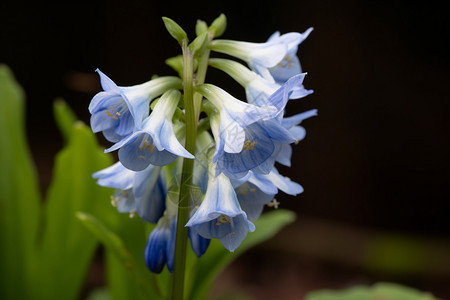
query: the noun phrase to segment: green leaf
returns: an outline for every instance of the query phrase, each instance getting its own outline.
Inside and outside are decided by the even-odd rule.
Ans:
[[[225,32],[227,24],[227,20],[225,15],[223,14],[220,15],[220,16],[213,21],[209,29],[213,31],[214,33],[214,37],[218,37],[222,35]]]
[[[198,36],[208,31],[208,26],[206,22],[202,20],[198,19],[196,24],[195,31],[197,36]]]
[[[167,30],[172,37],[177,40],[181,47],[183,45],[183,41],[188,42],[187,34],[186,33],[176,22],[169,18],[165,17],[162,18],[162,19]]]
[[[433,294],[422,292],[418,290],[393,283],[377,283],[371,287],[365,286],[356,286],[343,290],[338,291],[332,290],[322,290],[310,292],[305,298],[305,300],[371,300],[375,299],[392,300],[439,300],[432,295]]]
[[[53,107],[55,119],[59,129],[67,143],[70,138],[74,123],[77,121],[77,117],[67,104],[63,99],[59,98],[60,99],[55,100]]]
[[[75,216],[75,212],[82,211],[99,214],[103,220],[116,211],[110,204],[108,200],[111,190],[97,186],[91,174],[112,164],[110,156],[103,153],[96,140],[95,136],[87,126],[80,122],[76,122],[73,126],[67,146],[57,155],[53,174],[53,179],[48,191],[44,210],[46,222],[44,226],[38,266],[36,270],[35,288],[41,299],[78,299],[80,291],[98,243],[94,237],[88,232]]]
[[[33,163],[26,139],[24,114],[25,110],[25,98],[23,90],[15,80],[12,73],[6,65],[0,65],[0,105],[1,109],[0,126],[0,135],[2,140],[0,144],[0,236],[1,243],[0,248],[0,299],[27,299],[32,298],[30,290],[26,288],[32,280],[32,267],[35,261],[36,248],[35,244],[37,236],[40,210],[39,206],[41,201],[35,167]]]
[[[218,274],[236,258],[252,247],[269,239],[272,237],[285,226],[291,223],[295,220],[295,213],[291,211],[279,209],[262,215],[259,219],[254,222],[256,227],[255,232],[249,234],[243,242],[232,254],[222,246],[218,240],[213,239],[206,253],[198,260],[198,264],[188,269],[188,274],[195,274],[195,278],[189,287],[190,295],[189,299],[195,300],[200,299],[205,299],[210,288]]]

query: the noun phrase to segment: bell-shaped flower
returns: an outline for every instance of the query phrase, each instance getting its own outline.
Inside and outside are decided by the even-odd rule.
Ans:
[[[284,128],[288,130],[295,139],[295,143],[297,143],[302,140],[303,140],[306,134],[306,130],[302,126],[298,126],[302,121],[306,119],[317,115],[317,109],[313,109],[302,113],[300,113],[290,117],[286,117],[281,120],[281,124]],[[285,143],[282,147],[276,158],[276,161],[286,166],[290,167],[291,163],[292,149],[291,145]]]
[[[174,249],[175,240],[171,236],[171,223],[169,217],[162,217],[158,222],[157,226],[153,230],[150,234],[147,243],[144,254],[145,262],[148,268],[154,273],[160,273],[163,269],[167,262],[168,255],[167,254],[169,248]],[[170,252],[169,255],[174,256]]]
[[[207,239],[217,238],[222,243],[224,247],[230,251],[234,251],[242,242],[246,238],[248,231],[253,232],[255,228],[254,224],[249,221],[246,214],[241,208],[235,192],[229,179],[223,174],[214,177],[214,170],[210,170],[207,191],[201,204],[189,220],[186,226],[190,227],[194,232]],[[210,168],[215,169],[213,163]]]
[[[171,88],[181,88],[181,81],[179,78],[170,76],[157,78],[142,84],[126,87],[117,86],[112,80],[99,70],[96,70],[100,76],[102,88],[105,89],[94,96],[89,106],[89,110],[92,116],[90,121],[93,132],[103,132],[106,139],[112,142],[117,142],[132,133],[135,127],[140,127],[142,122],[149,114],[149,104],[151,100]]]
[[[267,67],[256,64],[252,64],[251,67],[256,73],[269,80],[277,83],[282,84],[291,77],[296,75],[302,72],[302,70],[299,59],[297,55],[298,45],[304,41],[309,35],[314,28],[309,28],[303,33],[290,33],[282,35],[278,32],[275,32],[267,41],[267,43],[285,43],[287,46],[287,50],[284,57],[275,66]],[[306,91],[312,94],[312,91],[308,91],[303,88],[303,93]],[[296,93],[302,92],[299,88]]]
[[[220,115],[219,140],[215,137],[217,146],[213,159],[213,163],[217,160],[218,156],[221,151],[225,151],[229,153],[238,153],[244,148],[245,134],[244,129],[251,124],[259,120],[270,119],[274,117],[278,114],[277,108],[273,105],[266,105],[261,107],[243,102],[235,98],[220,88],[210,84],[197,85],[197,91],[207,98],[217,109]]]
[[[157,225],[150,234],[147,243],[144,254],[145,262],[148,268],[155,273],[161,273],[161,272],[166,264],[168,269],[173,274],[176,233],[176,228],[177,220],[176,215],[166,215],[161,217]],[[210,243],[210,239],[206,239],[188,229],[188,235],[190,242],[192,248],[197,257],[201,257],[206,251]]]
[[[264,43],[256,43],[228,40],[213,40],[209,47],[213,50],[233,56],[243,60],[249,64],[252,68],[255,66],[262,68],[270,68],[275,66],[282,61],[292,47],[300,42],[301,36],[297,33],[288,33]]]
[[[150,165],[145,170],[137,172],[129,170],[122,165],[120,161],[103,170],[94,173],[93,177],[98,179],[97,184],[102,186],[114,188],[116,189],[112,197],[112,204],[117,207],[118,211],[123,213],[128,212],[131,216],[137,213],[142,219],[151,223],[156,223],[163,213],[165,209],[165,199],[167,191],[164,177],[161,171],[161,167]]]
[[[195,158],[180,143],[177,138],[174,129],[172,118],[181,95],[177,90],[169,90],[161,97],[155,106],[150,116],[144,120],[141,128],[108,149],[104,152],[110,152],[119,149],[118,155],[120,160],[125,167],[135,171],[139,171],[144,169],[150,164],[161,166],[172,163],[179,156],[189,158]]]
[[[294,143],[295,139],[277,120],[258,121],[245,128],[245,139],[243,149],[238,153],[221,152],[217,159],[216,175],[222,172],[228,177],[235,179],[242,178],[251,170],[261,173],[267,174],[272,170],[275,160],[281,148],[284,144]],[[214,135],[217,136],[217,123],[216,116],[211,116],[211,127]]]
[[[215,58],[209,60],[209,65],[219,69],[225,72],[229,75],[245,88],[247,102],[258,106],[267,105],[267,101],[271,95],[281,87],[286,82],[279,83],[262,77],[238,62],[225,59]],[[288,94],[288,99],[296,99],[301,98],[311,93],[310,91],[305,90],[302,84],[305,73],[297,78],[295,82],[296,86],[292,86],[291,90]],[[298,91],[303,90],[303,93]],[[299,73],[293,75],[298,75]]]

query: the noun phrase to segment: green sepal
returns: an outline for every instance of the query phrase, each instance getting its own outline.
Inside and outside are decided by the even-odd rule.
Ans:
[[[207,44],[208,38],[208,32],[205,32],[200,35],[188,46],[189,50],[193,53],[195,57],[199,57],[203,54]],[[195,62],[194,65],[194,70],[196,69],[195,66]]]
[[[206,22],[202,20],[198,19],[196,24],[195,31],[197,36],[198,36],[208,31],[208,26]]]
[[[183,78],[183,57],[182,55],[178,55],[167,59],[165,61],[166,65],[167,65],[177,72],[180,78]]]
[[[183,45],[183,41],[184,39],[187,43],[188,42],[188,38],[186,33],[176,22],[171,19],[166,17],[162,17],[165,26],[170,35],[177,40],[181,47]]]
[[[180,78],[183,79],[183,57],[182,55],[178,55],[167,59],[165,61],[166,65],[167,65],[177,72]],[[198,66],[199,63],[197,59],[194,59],[193,62],[193,69],[196,70]]]
[[[209,28],[214,34],[214,37],[218,37],[222,35],[225,32],[227,24],[227,20],[225,15],[223,14],[222,14],[214,20]]]

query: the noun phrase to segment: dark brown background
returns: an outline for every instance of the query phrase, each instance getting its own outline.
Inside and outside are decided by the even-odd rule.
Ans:
[[[315,28],[311,35],[299,48],[299,56],[304,70],[308,72],[305,85],[316,92],[301,100],[289,102],[288,115],[317,107],[320,115],[304,122],[307,132],[307,138],[296,146],[291,169],[281,168],[282,172],[303,185],[306,191],[297,198],[279,195],[282,206],[295,210],[299,216],[299,225],[304,219],[324,220],[366,230],[378,230],[425,237],[448,237],[450,232],[449,203],[449,102],[450,98],[449,24],[448,11],[438,2],[428,1],[423,4],[413,4],[408,1],[277,1],[241,5],[240,1],[186,2],[179,4],[170,1],[124,2],[68,2],[16,7],[0,4],[0,62],[8,64],[27,93],[27,122],[28,135],[44,189],[49,183],[54,155],[62,145],[52,117],[52,102],[57,97],[63,97],[83,121],[89,122],[87,107],[91,98],[100,88],[95,70],[97,66],[120,85],[133,85],[147,80],[154,74],[165,75],[174,74],[164,63],[164,59],[179,53],[178,44],[165,32],[160,16],[173,17],[192,37],[197,17],[210,22],[222,12],[227,15],[229,24],[223,38],[262,42],[276,30],[302,32],[311,26]],[[418,276],[402,280],[407,284],[423,288],[435,288],[434,282],[438,282],[436,291],[444,294],[446,277],[428,280]],[[243,96],[243,91],[226,76],[212,70],[209,74],[210,81],[230,89],[237,96]],[[382,274],[367,277],[368,281],[392,279]],[[308,255],[302,254],[301,259],[309,265]],[[323,287],[327,284],[311,284],[312,287]]]

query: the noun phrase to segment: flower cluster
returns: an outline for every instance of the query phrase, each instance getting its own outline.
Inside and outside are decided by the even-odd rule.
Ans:
[[[297,53],[298,47],[311,32],[311,28],[302,33],[273,34],[265,43],[255,43],[227,40],[213,39],[219,35],[210,27],[204,40],[209,66],[222,70],[238,82],[245,89],[246,99],[238,99],[216,85],[193,81],[194,93],[200,95],[201,105],[198,109],[205,117],[199,121],[194,154],[187,151],[183,145],[186,138],[186,122],[183,97],[183,79],[174,76],[158,77],[142,84],[128,87],[120,87],[98,69],[103,90],[94,96],[90,104],[91,124],[93,132],[102,132],[106,139],[114,144],[104,152],[118,151],[119,162],[94,174],[99,185],[116,189],[111,199],[113,205],[121,212],[128,212],[131,216],[138,215],[144,220],[157,225],[150,235],[145,252],[145,261],[150,270],[159,274],[165,265],[172,271],[173,266],[177,217],[177,198],[180,188],[180,176],[183,159],[194,159],[190,205],[190,217],[186,225],[192,249],[200,257],[207,249],[211,239],[218,239],[228,251],[234,251],[255,227],[252,222],[260,216],[265,206],[277,208],[279,204],[274,197],[280,190],[290,195],[298,195],[303,191],[303,187],[277,172],[275,163],[290,166],[292,151],[291,145],[297,143],[305,137],[305,129],[300,125],[302,121],[317,114],[316,109],[287,117],[284,111],[289,100],[302,98],[312,93],[303,86],[305,75],[302,71]],[[209,58],[210,51],[220,52],[244,61],[246,65],[230,59]],[[184,70],[174,67],[182,75]]]

